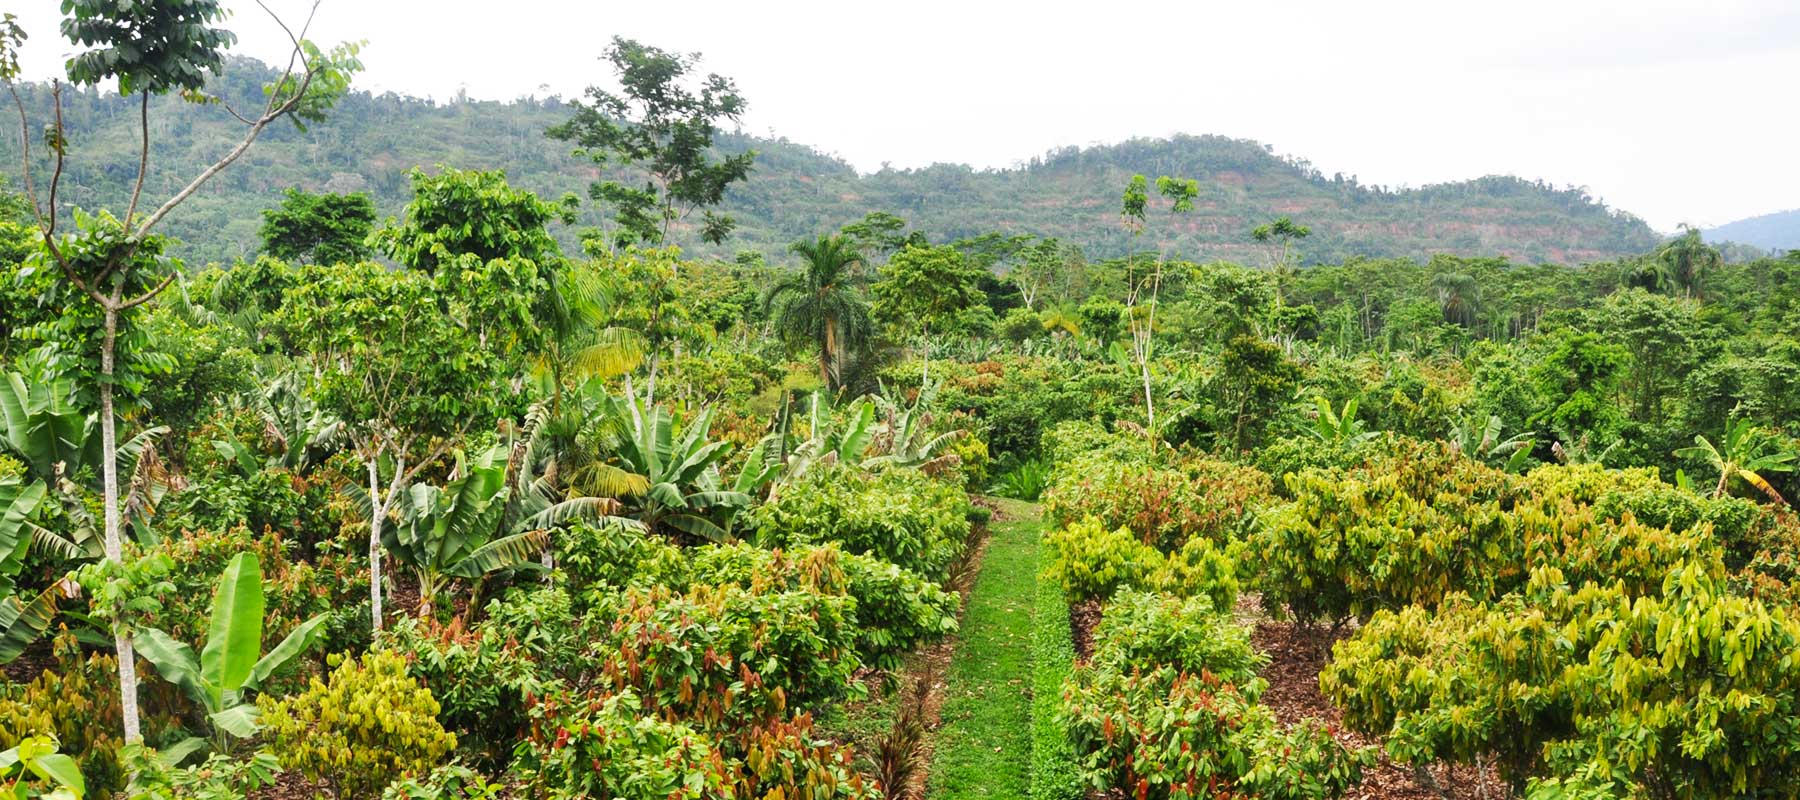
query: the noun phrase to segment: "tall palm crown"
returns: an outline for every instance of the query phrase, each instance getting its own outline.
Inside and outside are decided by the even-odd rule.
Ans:
[[[779,335],[791,344],[804,343],[818,347],[821,379],[827,388],[835,386],[845,351],[859,346],[869,337],[872,327],[868,303],[857,289],[859,278],[856,268],[863,264],[863,258],[854,243],[842,236],[825,235],[814,241],[803,240],[792,245],[791,251],[803,258],[802,269],[783,278],[770,288],[765,298],[765,312],[771,312]]]
[[[1723,259],[1718,251],[1705,243],[1699,230],[1685,223],[1680,226],[1683,233],[1660,247],[1656,255],[1670,278],[1683,289],[1688,297],[1700,296],[1706,273],[1723,266]]]

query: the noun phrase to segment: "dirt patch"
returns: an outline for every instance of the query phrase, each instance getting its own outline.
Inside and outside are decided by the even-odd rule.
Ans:
[[[1341,713],[1319,692],[1318,675],[1329,659],[1332,644],[1352,632],[1321,627],[1304,627],[1264,620],[1257,623],[1252,637],[1255,648],[1269,656],[1269,663],[1261,674],[1270,685],[1261,700],[1283,724],[1294,724],[1309,718],[1323,722],[1337,740],[1349,747],[1379,746],[1379,742],[1342,727]],[[1413,767],[1395,763],[1382,754],[1376,767],[1365,771],[1362,783],[1345,793],[1352,800],[1420,799],[1506,797],[1505,788],[1493,770],[1437,764],[1420,774]]]

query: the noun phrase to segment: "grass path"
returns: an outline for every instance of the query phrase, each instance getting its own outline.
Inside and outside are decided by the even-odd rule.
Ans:
[[[935,732],[928,797],[932,800],[962,800],[966,798],[1021,798],[1026,795],[1031,733],[1030,702],[1032,611],[1042,525],[1037,505],[1001,500],[1005,521],[994,523],[980,573],[969,596],[960,639],[949,668],[940,728]]]

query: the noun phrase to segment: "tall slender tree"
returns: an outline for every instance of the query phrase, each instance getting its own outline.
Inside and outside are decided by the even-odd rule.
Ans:
[[[616,73],[621,92],[590,86],[586,102],[576,101],[574,117],[546,131],[551,138],[576,143],[575,154],[603,166],[619,166],[638,170],[648,178],[640,188],[607,178],[590,185],[590,198],[612,205],[618,229],[613,244],[659,244],[666,240],[671,225],[697,208],[703,210],[702,239],[714,243],[722,242],[736,224],[730,216],[713,212],[729,186],[748,177],[755,152],[716,157],[711,154],[720,121],[737,121],[747,106],[731,79],[708,73],[696,89],[684,84],[699,64],[700,55],[671,52],[616,36],[604,55]]]
[[[858,290],[855,274],[863,258],[857,246],[845,236],[828,235],[795,243],[790,249],[802,259],[801,270],[781,279],[765,294],[764,313],[772,313],[778,334],[791,344],[804,343],[818,347],[820,379],[828,390],[836,385],[846,350],[861,346],[871,333],[872,325],[869,306]]]
[[[45,196],[41,200],[33,182],[29,113],[12,82],[19,72],[7,37],[0,37],[0,79],[5,81],[20,116],[23,185],[41,234],[45,258],[104,317],[98,355],[98,387],[102,441],[104,549],[107,562],[118,564],[122,556],[116,424],[117,347],[125,314],[157,297],[175,280],[180,265],[162,256],[156,225],[249,150],[268,127],[284,118],[298,124],[322,121],[362,66],[356,57],[360,45],[346,43],[327,54],[305,38],[311,15],[297,33],[276,17],[291,46],[286,67],[276,81],[265,87],[266,100],[261,110],[246,113],[203,93],[207,75],[222,68],[224,49],[236,40],[232,32],[213,26],[227,14],[217,0],[164,0],[152,3],[121,3],[110,0],[64,0],[63,34],[77,47],[88,48],[66,61],[66,73],[74,84],[91,86],[115,80],[120,94],[138,98],[138,163],[128,205],[122,217],[104,214],[78,216],[74,232],[60,232],[58,195],[70,150],[63,120],[61,82],[52,85],[53,118],[45,134],[51,172]],[[246,126],[244,135],[230,150],[147,215],[138,214],[151,153],[150,99],[171,92],[217,104]],[[118,656],[124,735],[127,742],[141,740],[137,699],[137,679],[130,630],[115,622],[113,633]]]

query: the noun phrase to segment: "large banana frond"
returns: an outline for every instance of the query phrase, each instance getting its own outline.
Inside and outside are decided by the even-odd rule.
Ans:
[[[499,570],[517,568],[532,563],[532,559],[548,544],[548,532],[541,530],[533,530],[494,540],[474,550],[446,571],[447,575],[469,579],[475,579]]]
[[[54,619],[56,610],[55,588],[51,587],[28,601],[12,596],[0,597],[0,664],[10,663],[47,630]]]

